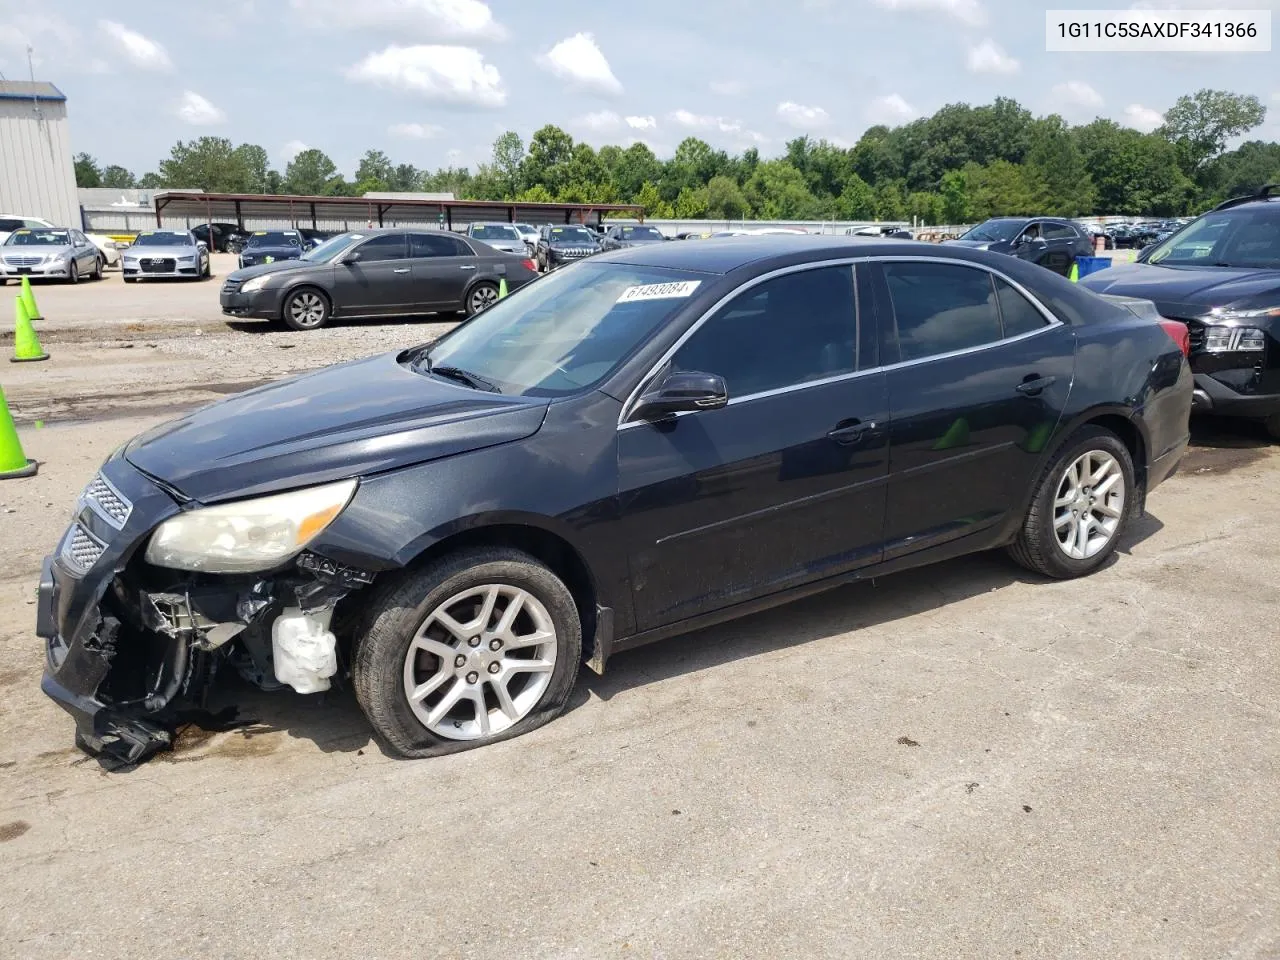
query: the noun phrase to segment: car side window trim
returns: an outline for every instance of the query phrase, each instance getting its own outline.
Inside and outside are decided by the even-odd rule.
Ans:
[[[826,267],[847,265],[855,271],[855,300],[858,306],[858,336],[861,341],[861,326],[864,321],[861,298],[857,295],[865,279],[858,276],[858,266],[877,266],[888,263],[913,262],[959,265],[979,270],[1003,280],[1020,293],[1038,310],[1047,323],[1042,328],[980,345],[911,360],[901,360],[831,377],[730,399],[727,405],[850,379],[982,351],[1039,336],[1066,324],[1021,283],[998,269],[953,258],[925,256],[879,256],[814,261],[781,268],[753,278],[727,293],[703,312],[698,318],[653,364],[628,395],[618,418],[618,430],[644,425],[649,421],[629,419],[640,394],[667,365],[678,350],[704,323],[725,305],[740,294],[766,281],[785,274]],[[677,412],[676,417],[687,415]]]

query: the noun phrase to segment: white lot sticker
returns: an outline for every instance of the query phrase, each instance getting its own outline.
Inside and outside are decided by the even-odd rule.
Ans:
[[[676,298],[686,298],[692,295],[697,288],[701,284],[700,280],[674,282],[632,286],[625,289],[618,298],[617,303],[624,303],[645,300]]]

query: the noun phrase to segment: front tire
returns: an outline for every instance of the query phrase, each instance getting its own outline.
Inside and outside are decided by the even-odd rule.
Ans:
[[[1134,469],[1130,452],[1115,434],[1098,427],[1084,427],[1068,440],[1043,471],[1022,528],[1008,551],[1017,563],[1030,570],[1059,580],[1089,575],[1105,564],[1113,554],[1127,526],[1135,496]]]
[[[521,735],[548,722],[562,711],[577,677],[582,653],[581,625],[573,595],[551,570],[526,553],[507,548],[478,548],[447,556],[389,583],[372,598],[366,629],[357,641],[353,662],[353,683],[357,699],[376,732],[392,752],[407,759],[448,754]]]
[[[293,292],[286,298],[282,310],[282,321],[289,329],[303,331],[319,329],[325,325],[330,315],[329,300],[318,290],[307,287]]]
[[[78,284],[79,280],[79,274],[78,265],[75,260],[72,260],[69,265],[68,276],[68,283],[72,285]]]

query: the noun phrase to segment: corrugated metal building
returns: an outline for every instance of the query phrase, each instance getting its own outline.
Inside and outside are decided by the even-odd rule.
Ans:
[[[0,213],[40,217],[61,225],[81,227],[81,221],[67,119],[66,96],[49,82],[0,81]]]

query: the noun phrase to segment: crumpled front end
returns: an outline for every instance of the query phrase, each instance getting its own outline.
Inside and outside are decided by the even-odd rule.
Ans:
[[[41,689],[75,718],[77,744],[88,751],[132,764],[170,746],[182,704],[199,703],[219,667],[230,666],[264,690],[289,685],[303,693],[326,689],[336,668],[336,640],[329,626],[338,601],[373,578],[306,551],[271,573],[224,575],[165,569],[145,562],[145,546],[155,527],[193,504],[148,478],[118,454],[106,462],[78,500],[73,520],[54,553],[44,561],[39,589],[37,632],[46,642],[46,667]]]

